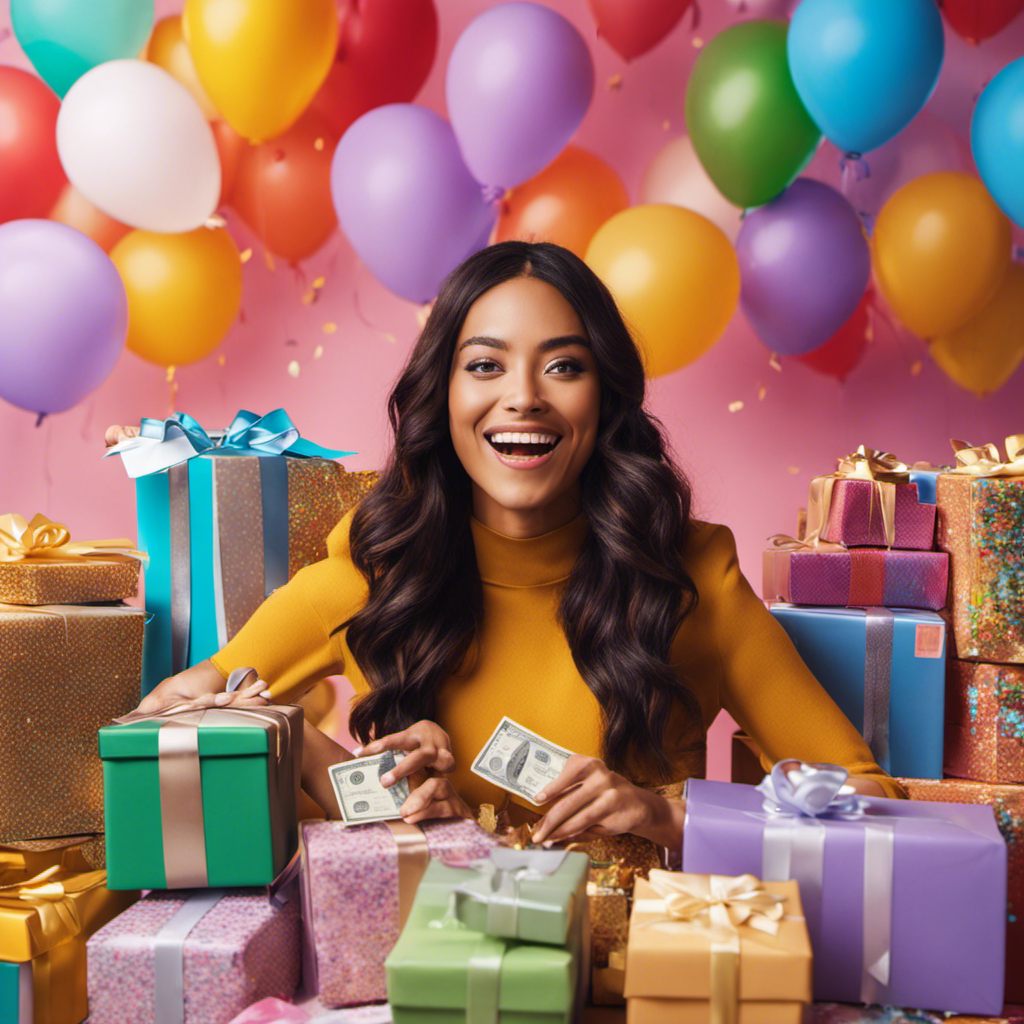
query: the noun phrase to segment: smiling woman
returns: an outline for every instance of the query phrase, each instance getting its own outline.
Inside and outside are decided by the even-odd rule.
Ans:
[[[902,796],[901,788],[879,770],[860,736],[818,684],[740,572],[730,531],[690,518],[690,487],[673,463],[659,424],[644,408],[645,379],[638,352],[607,289],[573,253],[550,244],[506,242],[479,251],[450,274],[387,404],[395,442],[377,485],[330,535],[327,559],[302,571],[272,596],[214,659],[163,682],[145,701],[149,708],[188,696],[224,702],[224,678],[237,666],[254,665],[277,702],[293,700],[326,674],[346,673],[357,692],[349,723],[365,754],[400,748],[408,755],[381,780],[387,785],[422,768],[433,773],[401,807],[407,821],[468,814],[481,802],[501,804],[506,795],[472,773],[469,766],[504,714],[574,753],[561,776],[545,787],[535,841],[632,832],[679,851],[685,814],[680,783],[703,772],[705,730],[724,707],[773,762],[786,757],[845,765],[860,791]],[[335,805],[325,767],[349,755],[309,728],[302,783],[332,813]],[[533,809],[514,796],[510,809],[523,816]],[[240,700],[263,701],[254,683]]]

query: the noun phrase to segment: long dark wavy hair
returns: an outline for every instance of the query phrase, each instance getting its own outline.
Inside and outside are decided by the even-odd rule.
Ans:
[[[582,507],[591,526],[562,592],[558,615],[577,668],[604,711],[604,760],[637,781],[671,781],[672,761],[664,749],[664,730],[674,704],[681,704],[692,722],[700,719],[698,699],[677,678],[668,661],[672,638],[697,601],[696,587],[683,568],[681,556],[691,528],[689,484],[670,459],[659,422],[644,409],[645,381],[642,361],[610,293],[583,261],[557,244],[508,241],[477,251],[448,275],[406,365],[387,400],[394,445],[377,483],[355,510],[350,531],[351,560],[369,583],[367,605],[334,630],[348,629],[347,643],[371,688],[353,707],[350,726],[362,742],[434,717],[437,691],[468,656],[481,627],[483,594],[470,527],[472,496],[470,479],[456,455],[449,430],[448,387],[456,343],[469,308],[484,292],[509,279],[528,275],[554,286],[577,312],[590,342],[600,381],[600,411],[595,450],[581,473]]]

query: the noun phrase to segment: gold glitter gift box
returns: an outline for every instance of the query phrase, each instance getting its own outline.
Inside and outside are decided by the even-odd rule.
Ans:
[[[1024,433],[1007,438],[1008,461],[1002,463],[996,445],[973,447],[954,441],[957,465],[952,472],[942,474],[937,478],[938,546],[950,554],[950,589],[952,618],[957,657],[965,660],[1001,663],[1024,664]]]
[[[123,605],[63,605],[0,609],[0,843],[103,831],[103,779],[97,744],[97,729],[136,708],[139,699],[145,611]]]

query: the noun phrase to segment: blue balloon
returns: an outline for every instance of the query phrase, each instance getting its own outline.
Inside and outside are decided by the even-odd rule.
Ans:
[[[980,177],[999,206],[1018,226],[1024,227],[1024,58],[1020,58],[1002,69],[983,90],[977,101],[971,123],[971,149]]]
[[[794,12],[787,37],[788,60],[794,84],[811,117],[829,140],[846,153],[864,154],[897,135],[921,110],[935,87],[943,61],[944,47],[943,25],[935,0],[803,0]]]

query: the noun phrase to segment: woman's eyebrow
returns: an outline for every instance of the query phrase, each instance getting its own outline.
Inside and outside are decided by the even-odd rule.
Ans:
[[[547,339],[539,344],[538,351],[547,352],[553,349],[575,345],[589,349],[591,348],[590,342],[585,337],[578,335],[565,335]],[[473,345],[488,347],[508,352],[509,346],[505,341],[487,336],[474,336],[463,341],[459,346],[458,351]]]

